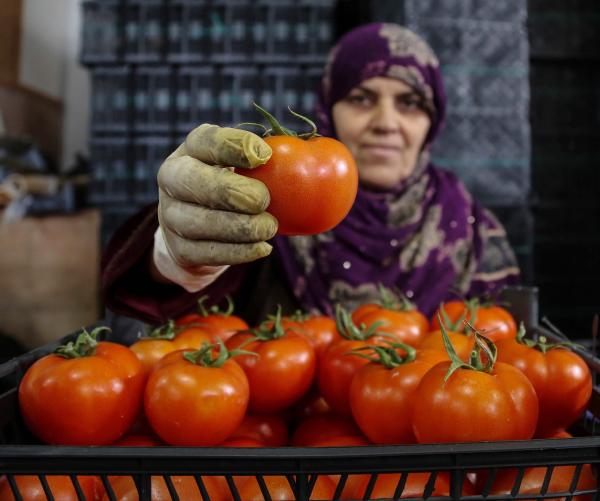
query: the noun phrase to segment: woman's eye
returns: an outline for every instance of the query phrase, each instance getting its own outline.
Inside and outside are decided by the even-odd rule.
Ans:
[[[412,96],[410,97],[404,97],[399,100],[398,105],[401,110],[411,111],[422,110],[423,108],[421,99],[417,97]]]
[[[354,94],[356,95],[351,95],[348,97],[348,101],[352,104],[359,105],[365,105],[369,104],[370,100],[366,95],[360,94]]]

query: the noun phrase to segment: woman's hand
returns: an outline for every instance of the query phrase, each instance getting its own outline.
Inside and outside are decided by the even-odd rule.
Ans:
[[[271,157],[271,148],[258,136],[248,131],[203,124],[189,133],[184,143],[167,158],[158,171],[159,199],[158,216],[163,239],[169,254],[176,264],[188,272],[192,272],[203,267],[245,263],[270,255],[272,247],[266,241],[274,236],[278,228],[277,220],[265,211],[270,201],[270,195],[265,185],[260,181],[236,174],[228,167],[243,168],[253,168],[265,163]]]

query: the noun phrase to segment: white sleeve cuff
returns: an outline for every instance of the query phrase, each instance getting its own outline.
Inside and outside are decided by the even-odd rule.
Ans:
[[[161,274],[166,278],[182,287],[190,293],[198,292],[214,282],[230,265],[216,266],[199,266],[191,270],[187,270],[178,265],[172,257],[168,250],[164,239],[162,230],[159,226],[154,235],[153,260],[156,267]]]

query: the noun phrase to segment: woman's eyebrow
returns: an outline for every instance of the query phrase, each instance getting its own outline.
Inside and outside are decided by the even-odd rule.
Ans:
[[[409,90],[399,92],[394,94],[395,98],[413,97],[411,96],[420,97],[420,95],[415,91],[409,88]],[[371,96],[377,96],[381,94],[375,90],[369,88],[361,85],[355,88]]]

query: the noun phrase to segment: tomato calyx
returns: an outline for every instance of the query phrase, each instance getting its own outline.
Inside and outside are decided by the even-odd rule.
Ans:
[[[466,308],[459,317],[453,322],[448,315],[442,303],[440,303],[438,317],[438,321],[440,325],[440,331],[443,325],[447,330],[468,335],[468,329],[466,321],[467,314],[471,312]],[[469,304],[466,301],[465,304]]]
[[[282,324],[282,314],[281,305],[277,305],[277,310],[275,315],[269,315],[267,319],[259,324],[257,328],[247,331],[255,335],[253,340],[268,341],[281,338],[289,331],[296,331],[293,327],[284,328]]]
[[[183,357],[190,362],[198,366],[219,368],[223,366],[226,361],[236,356],[243,355],[249,355],[258,356],[257,353],[241,349],[228,350],[223,342],[220,338],[216,343],[211,344],[207,342],[203,342],[199,350],[195,351],[186,351],[183,353]],[[216,356],[214,352],[218,349]]]
[[[391,342],[386,345],[369,345],[353,349],[347,354],[355,355],[375,363],[378,363],[389,369],[391,369],[413,362],[416,358],[416,348],[401,342]],[[372,353],[360,353],[364,351],[369,351]],[[399,350],[401,350],[407,354],[403,355]]]
[[[530,339],[526,338],[526,330],[522,321],[518,329],[516,338],[515,339],[517,343],[524,345],[530,348],[535,349],[545,354],[550,350],[558,348],[562,348],[571,349],[577,347],[582,347],[582,346],[567,339],[559,342],[548,342],[546,336],[540,336],[536,339]]]
[[[379,282],[378,287],[380,298],[376,303],[383,308],[389,310],[404,312],[412,311],[416,309],[415,304],[411,302],[405,294],[400,290],[396,288],[388,288]]]
[[[482,335],[467,322],[466,323],[473,330],[475,337],[475,345],[471,353],[470,362],[467,363],[460,359],[455,350],[451,342],[444,326],[439,318],[440,322],[440,329],[446,351],[451,361],[451,364],[444,378],[445,383],[457,369],[464,369],[490,373],[492,372],[497,358],[497,349],[495,344],[489,339]]]
[[[76,338],[75,342],[70,341],[65,345],[60,346],[53,352],[57,355],[67,359],[72,359],[90,356],[94,355],[98,343],[97,338],[98,333],[105,331],[111,331],[110,327],[103,326],[94,328],[90,333],[84,327],[81,332]]]
[[[373,336],[392,337],[389,333],[377,332],[377,329],[385,323],[381,321],[377,321],[368,326],[368,327],[363,323],[357,326],[352,320],[351,315],[338,303],[336,306],[336,328],[341,337],[347,340],[352,340],[365,341]]]
[[[270,130],[261,124],[248,122],[239,125],[253,125],[258,126],[264,129],[263,137],[274,136],[272,135],[282,136],[290,136],[305,139],[310,139],[316,136],[318,137],[316,124],[308,118],[294,111],[288,105],[288,109],[291,114],[297,118],[307,123],[312,129],[308,132],[299,134],[295,131],[280,124],[278,120],[270,113],[256,103],[252,103],[255,107],[271,125]]]
[[[204,304],[209,297],[208,295],[202,295],[198,300],[197,305],[198,303],[197,310],[201,317],[207,317],[211,315],[217,315],[227,317],[232,315],[234,310],[234,304],[232,298],[228,295],[225,296],[227,303],[227,308],[223,310],[217,305],[213,305],[207,308]]]

